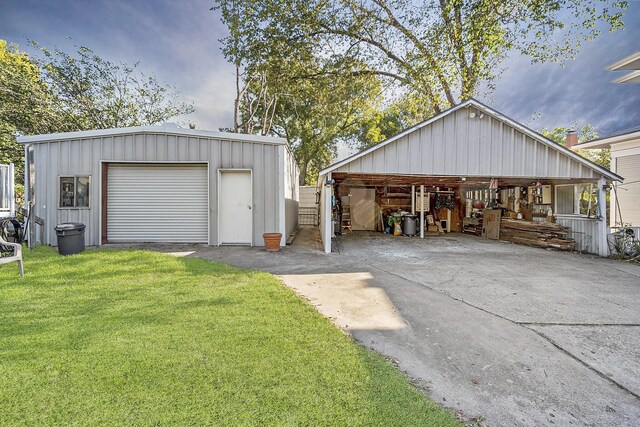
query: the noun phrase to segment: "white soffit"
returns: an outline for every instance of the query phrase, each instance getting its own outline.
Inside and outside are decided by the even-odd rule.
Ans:
[[[625,70],[640,70],[640,51],[637,52],[626,57],[606,67],[606,70],[612,71]]]
[[[614,83],[640,83],[640,69],[639,71],[635,71],[618,78],[612,81]]]

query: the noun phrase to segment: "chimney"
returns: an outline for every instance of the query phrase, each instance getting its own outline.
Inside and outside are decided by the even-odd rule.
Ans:
[[[566,136],[566,147],[570,149],[576,145],[578,144],[578,139],[577,132],[574,130],[568,130]]]

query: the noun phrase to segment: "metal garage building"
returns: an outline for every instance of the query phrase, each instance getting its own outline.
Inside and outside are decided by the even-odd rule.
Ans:
[[[372,147],[334,164],[320,172],[318,186],[320,197],[320,226],[325,252],[331,252],[331,241],[334,230],[336,201],[347,194],[361,206],[358,210],[365,219],[350,225],[353,229],[372,230],[381,215],[375,211],[383,201],[392,207],[394,194],[387,193],[388,187],[420,188],[425,194],[442,192],[455,201],[455,207],[449,210],[446,222],[452,231],[461,231],[465,213],[466,194],[487,192],[494,183],[497,191],[525,193],[533,187],[535,202],[540,203],[533,215],[552,209],[556,222],[588,238],[586,251],[604,255],[608,253],[606,238],[608,233],[606,208],[601,204],[587,215],[581,213],[579,186],[588,185],[599,200],[605,200],[607,186],[613,181],[622,181],[622,177],[586,159],[477,101],[470,99]],[[356,221],[356,211],[349,214]],[[411,199],[415,208],[415,191]]]
[[[279,232],[283,234],[281,246],[298,226],[298,169],[284,139],[220,132],[186,129],[169,124],[161,126],[136,127],[20,137],[17,142],[24,144],[27,162],[25,181],[28,201],[34,201],[34,214],[45,219],[44,244],[56,245],[55,224],[66,222],[80,222],[87,225],[85,236],[87,246],[123,242],[188,242],[215,245],[233,244],[263,246],[262,233]]]

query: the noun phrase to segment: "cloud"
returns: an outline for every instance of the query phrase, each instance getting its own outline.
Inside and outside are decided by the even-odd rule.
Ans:
[[[70,0],[58,0],[54,2],[44,2],[31,0],[8,0],[3,3],[3,13],[0,17],[0,37],[20,44],[22,49],[28,50],[27,39],[34,40],[48,47],[57,47],[68,52],[73,51],[75,45],[83,45],[91,48],[100,56],[113,62],[139,63],[140,69],[147,74],[153,74],[162,82],[173,86],[180,91],[182,99],[194,103],[198,111],[190,116],[176,119],[195,122],[200,128],[215,129],[232,125],[233,101],[235,97],[233,68],[228,64],[221,53],[219,40],[226,35],[226,28],[221,24],[218,14],[209,10],[213,3],[208,0],[177,2],[168,0],[143,2],[138,1],[114,0],[103,2],[81,2]]]
[[[495,92],[491,96],[492,106],[511,117],[536,129],[544,127],[569,126],[575,121],[594,125],[601,135],[640,125],[640,85],[611,83],[619,74],[604,70],[607,66],[639,49],[637,42],[640,38],[640,2],[632,2],[624,18],[626,27],[623,31],[605,32],[593,42],[584,44],[576,59],[567,62],[563,68],[558,64],[530,64],[527,58],[512,55],[503,65],[506,69],[497,83]],[[540,113],[538,118],[530,120],[536,113]]]
[[[208,10],[215,3],[210,0],[179,2],[169,0],[137,1],[124,0],[94,1],[59,0],[48,2],[33,0],[4,0],[0,18],[0,37],[25,46],[27,37],[47,46],[57,46],[70,52],[75,44],[90,46],[101,56],[114,62],[139,62],[142,70],[177,88],[185,100],[193,102],[198,110],[196,114],[179,120],[195,121],[200,128],[210,129],[231,126],[235,91],[233,70],[221,53],[219,39],[226,35],[226,28],[221,24],[218,13]],[[618,74],[606,71],[604,67],[637,50],[640,37],[640,2],[631,2],[625,18],[626,30],[612,33],[605,32],[593,42],[585,44],[576,60],[567,62],[564,68],[556,64],[531,65],[528,59],[515,54],[507,59],[494,93],[479,98],[505,114],[534,128],[567,126],[576,120],[593,125],[603,134],[640,124],[640,85],[610,83]]]

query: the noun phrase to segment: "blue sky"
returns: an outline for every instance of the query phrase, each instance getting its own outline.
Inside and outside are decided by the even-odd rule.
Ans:
[[[221,54],[219,39],[225,36],[225,29],[216,13],[209,10],[214,0],[171,1],[167,0],[111,0],[107,1],[75,0],[2,0],[0,19],[0,37],[27,49],[27,39],[34,40],[46,46],[72,51],[74,44],[89,46],[99,55],[114,62],[123,61],[129,63],[139,61],[141,69],[178,88],[184,99],[194,103],[198,111],[189,117],[199,128],[214,129],[231,126],[234,94],[234,71]],[[632,0],[625,18],[626,30],[613,33],[604,32],[595,42],[585,44],[576,60],[567,62],[564,67],[557,64],[532,64],[525,58],[514,54],[503,63],[504,69],[493,93],[477,97],[508,116],[536,129],[544,127],[567,126],[575,121],[592,124],[603,134],[640,125],[640,85],[610,83],[621,74],[603,70],[606,66],[640,49],[640,0]]]

